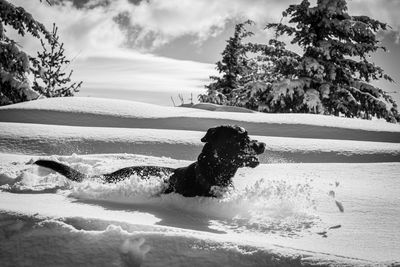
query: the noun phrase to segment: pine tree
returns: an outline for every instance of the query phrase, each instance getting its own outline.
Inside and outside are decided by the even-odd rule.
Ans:
[[[242,40],[247,37],[251,36],[253,33],[245,28],[245,27],[254,23],[249,20],[236,25],[233,37],[232,37],[227,40],[227,44],[222,54],[222,60],[216,63],[216,68],[222,77],[211,76],[210,79],[214,81],[205,87],[208,89],[208,95],[199,95],[199,100],[202,102],[208,102],[220,104],[234,105],[237,100],[237,93],[235,90],[245,83],[244,79],[252,70],[249,64],[246,54],[250,49],[249,44],[243,44]]]
[[[40,95],[31,89],[26,76],[29,71],[29,56],[23,51],[19,47],[17,43],[6,35],[6,31],[4,27],[8,25],[17,31],[20,35],[24,36],[26,33],[30,33],[33,37],[40,38],[42,34],[48,42],[51,40],[51,36],[44,26],[33,18],[31,14],[27,12],[21,7],[17,7],[10,3],[4,0],[0,0],[0,105],[9,104],[29,100],[37,98]]]
[[[389,25],[365,16],[352,16],[347,13],[347,4],[345,0],[318,0],[316,6],[310,7],[309,0],[303,0],[299,5],[291,5],[282,15],[290,18],[289,25],[278,23],[267,24],[267,28],[274,28],[278,35],[287,35],[292,37],[292,43],[300,46],[304,53],[299,61],[299,65],[288,73],[280,72],[284,78],[273,83],[271,92],[266,104],[272,112],[286,111],[318,113],[339,115],[343,114],[347,117],[353,117],[370,118],[374,116],[393,122],[400,121],[396,103],[386,92],[371,85],[370,81],[382,78],[392,82],[392,78],[385,74],[383,69],[368,60],[369,55],[379,49],[386,49],[379,44],[375,34],[380,30],[386,30]],[[286,99],[293,99],[293,91],[297,92],[298,101],[288,105]]]
[[[72,69],[67,76],[63,71],[70,62],[64,54],[64,44],[59,41],[59,37],[57,33],[58,29],[54,23],[51,35],[53,37],[49,43],[49,49],[46,45],[43,40],[40,40],[43,51],[37,53],[37,58],[30,58],[33,66],[30,69],[34,75],[33,89],[46,97],[56,97],[73,96],[74,92],[78,92],[82,82],[77,83],[77,82],[70,83],[71,81]],[[39,85],[41,80],[43,85]]]
[[[59,43],[59,38],[57,34],[57,29],[54,25],[52,33],[48,32],[44,25],[33,18],[31,14],[26,11],[21,7],[17,7],[5,0],[0,0],[0,105],[11,104],[36,99],[42,96],[51,97],[66,96],[70,96],[77,91],[82,82],[78,83],[73,83],[67,86],[65,84],[70,82],[72,70],[67,77],[63,72],[64,68],[69,62],[64,55],[63,43]],[[42,45],[43,51],[38,53],[38,58],[32,57],[20,49],[18,44],[7,36],[4,26],[10,26],[22,36],[28,33],[40,40]],[[34,75],[34,82],[32,87],[27,77],[32,71]],[[38,82],[40,78],[45,86],[41,86]],[[47,43],[51,48],[47,50]],[[45,1],[49,4],[51,2]]]
[[[285,87],[283,92],[279,92],[275,86],[276,81],[280,81],[296,77],[296,70],[299,66],[300,56],[293,52],[286,49],[286,44],[275,39],[271,39],[268,45],[249,43],[250,51],[255,56],[249,60],[252,70],[246,78],[246,83],[238,89],[239,98],[237,104],[243,107],[264,112],[295,112],[291,109],[296,106],[295,102],[298,101],[297,95],[297,90],[288,90]]]

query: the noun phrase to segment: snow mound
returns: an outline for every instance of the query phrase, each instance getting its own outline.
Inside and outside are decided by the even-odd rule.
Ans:
[[[78,121],[85,122],[86,126],[90,126],[102,122],[91,122],[85,118],[95,118],[100,116],[105,119],[111,117],[120,119],[118,123],[122,123],[119,127],[126,125],[135,126],[122,119],[157,119],[186,118],[182,121],[173,123],[174,129],[182,129],[182,127],[188,127],[192,130],[199,130],[190,125],[190,121],[195,121],[224,120],[239,124],[248,123],[290,125],[305,125],[323,127],[334,127],[346,129],[352,129],[383,132],[385,131],[400,133],[400,125],[388,123],[384,121],[371,121],[330,116],[307,114],[277,114],[257,113],[215,112],[190,108],[161,106],[137,102],[120,100],[84,97],[75,97],[71,98],[51,98],[25,102],[7,106],[0,107],[0,121],[6,121],[38,123],[48,123],[44,121],[50,121],[54,124],[80,125]],[[64,119],[60,119],[65,113],[69,114]],[[110,123],[103,120],[103,125]],[[83,116],[81,120],[75,116]],[[153,128],[158,126],[153,123]],[[177,123],[180,127],[174,127]],[[52,116],[44,116],[47,114]]]
[[[0,152],[50,155],[55,154],[70,155],[74,153],[85,154],[114,153],[132,153],[153,156],[161,156],[196,161],[204,143],[199,140],[204,136],[204,132],[193,131],[151,129],[114,128],[108,127],[88,127],[34,124],[12,123],[0,123],[1,130],[0,135]],[[266,143],[266,152],[259,157],[261,163],[288,162],[396,162],[400,156],[400,143],[318,139],[304,138],[294,138],[259,136],[250,137]]]

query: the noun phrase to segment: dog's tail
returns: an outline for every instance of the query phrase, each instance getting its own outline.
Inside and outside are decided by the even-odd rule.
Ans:
[[[61,174],[67,178],[73,181],[80,182],[87,176],[75,170],[68,166],[61,163],[49,160],[37,160],[37,161],[33,163],[39,166],[45,167],[55,171]]]

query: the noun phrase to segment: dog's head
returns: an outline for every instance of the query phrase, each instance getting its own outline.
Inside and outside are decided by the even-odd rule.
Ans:
[[[247,132],[243,127],[227,125],[208,129],[207,134],[200,140],[206,143],[203,149],[204,152],[210,156],[214,157],[216,161],[220,163],[216,165],[228,167],[232,165],[232,168],[249,167],[253,168],[259,165],[257,155],[262,154],[265,149],[265,144],[256,140],[251,140],[249,137]]]

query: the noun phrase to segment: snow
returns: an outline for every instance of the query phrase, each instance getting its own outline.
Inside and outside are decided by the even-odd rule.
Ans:
[[[131,153],[149,155],[159,155],[182,159],[196,160],[202,146],[200,139],[204,136],[204,132],[196,131],[168,130],[157,129],[96,127],[95,130],[91,127],[14,123],[0,123],[0,144],[3,152],[15,152],[44,155],[53,154],[69,155],[73,153],[87,154],[104,153]],[[251,135],[251,137],[265,143],[267,152],[260,156],[260,160],[265,163],[274,161],[277,154],[290,154],[287,159],[298,162],[323,162],[328,160],[338,162],[354,161],[358,162],[369,161],[373,158],[375,163],[388,160],[395,161],[400,157],[400,143],[343,140],[300,138],[289,138]],[[317,154],[324,157],[311,158],[310,154]]]
[[[88,98],[64,98],[39,100],[0,108],[0,266],[217,266],[297,266],[301,264],[344,266],[379,266],[400,263],[400,222],[397,217],[400,212],[399,186],[400,168],[400,156],[399,125],[378,121],[363,121],[303,114],[272,114],[219,112],[186,108],[163,107],[136,102]],[[234,187],[222,192],[219,198],[185,198],[177,194],[161,195],[164,184],[157,177],[144,180],[134,176],[118,184],[102,184],[93,179],[78,183],[72,182],[58,174],[31,164],[38,158],[48,158],[59,161],[90,175],[96,175],[135,165],[185,166],[195,160],[202,147],[200,139],[208,127],[231,122],[247,126],[251,137],[266,143],[267,151],[260,158],[262,164],[255,169],[241,168],[234,178]]]
[[[35,111],[53,111],[52,115],[56,117],[58,112],[66,112],[70,117],[69,121],[61,120],[53,124],[65,124],[70,125],[70,120],[79,120],[75,117],[85,114],[107,116],[121,118],[135,119],[162,118],[185,118],[196,119],[194,118],[229,120],[240,122],[247,122],[271,124],[294,124],[343,128],[370,131],[384,131],[400,133],[400,125],[387,123],[383,120],[377,121],[357,120],[346,118],[340,118],[331,116],[304,114],[278,114],[256,113],[213,112],[189,108],[177,107],[169,107],[131,101],[95,98],[74,97],[70,98],[43,99],[36,101],[25,102],[13,105],[0,107],[0,117],[1,121],[7,120],[9,114],[29,112],[31,114],[28,122],[35,123],[40,123],[42,119],[46,120],[46,117],[36,116]],[[22,118],[11,118],[17,121]],[[180,127],[189,127],[183,125]]]

